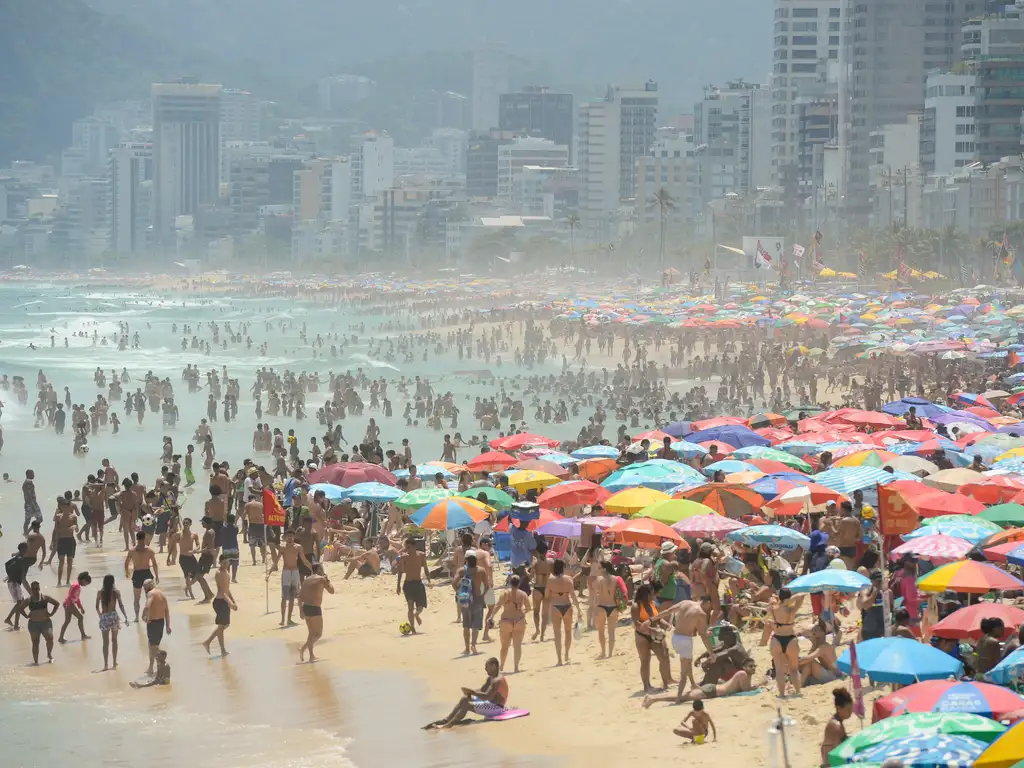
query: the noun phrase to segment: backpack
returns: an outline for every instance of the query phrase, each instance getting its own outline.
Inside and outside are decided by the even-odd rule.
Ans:
[[[456,592],[456,598],[459,606],[464,608],[469,606],[472,601],[472,588],[473,580],[467,568],[465,574],[459,582]]]

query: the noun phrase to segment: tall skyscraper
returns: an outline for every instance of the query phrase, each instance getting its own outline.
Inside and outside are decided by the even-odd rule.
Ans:
[[[220,182],[227,183],[230,177],[230,168],[228,156],[224,149],[228,142],[255,142],[260,140],[263,114],[263,102],[248,91],[224,88],[221,92],[220,103],[220,138],[221,146],[220,169]]]
[[[886,125],[906,122],[908,113],[924,111],[926,74],[931,70],[950,68],[960,55],[960,25],[967,17],[985,10],[982,0],[845,0],[845,27],[842,54],[845,98],[840,99],[840,123],[847,136],[839,142],[847,154],[846,197],[849,214],[864,219],[872,209],[870,177],[871,151],[870,134]]]
[[[769,137],[759,127],[764,125],[769,111],[769,90],[765,85],[747,83],[741,80],[729,82],[724,87],[711,87],[706,90],[704,99],[694,105],[694,150],[707,172],[702,174],[704,185],[703,193],[705,202],[733,193],[743,196],[756,191],[759,186],[766,186],[770,183],[771,173]]]
[[[567,146],[572,157],[574,134],[573,94],[553,93],[545,86],[527,86],[521,92],[501,94],[499,102],[499,129],[503,131],[511,131],[519,135],[548,139],[559,145]]]
[[[202,204],[215,203],[219,194],[220,114],[221,85],[203,84],[190,80],[152,84],[154,179],[154,210],[153,221],[155,237],[160,242],[168,242],[172,236],[176,218],[182,215],[194,215]]]
[[[509,92],[509,81],[508,60],[504,49],[501,45],[490,42],[482,42],[473,50],[472,65],[472,86],[471,129],[484,132],[499,126],[499,101],[501,94]]]
[[[635,196],[637,187],[638,159],[646,154],[654,142],[658,101],[658,84],[649,80],[642,86],[630,87],[610,86],[603,100],[581,104],[579,109],[577,154],[580,179],[580,207],[583,233],[603,241],[609,235],[608,218],[618,207],[621,201]]]
[[[122,254],[137,253],[146,249],[149,244],[148,235],[152,201],[153,149],[151,144],[124,143],[112,150],[110,158],[110,171],[111,225],[112,231],[111,246],[114,251]]]

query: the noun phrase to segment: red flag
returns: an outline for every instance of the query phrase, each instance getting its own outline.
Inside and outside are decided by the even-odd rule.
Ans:
[[[286,521],[286,513],[272,490],[264,488],[262,492],[262,496],[265,526],[284,526]]]

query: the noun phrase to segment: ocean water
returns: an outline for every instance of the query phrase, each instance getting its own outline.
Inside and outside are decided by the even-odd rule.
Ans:
[[[180,373],[188,363],[205,370],[225,367],[241,384],[238,420],[213,424],[218,458],[238,467],[251,453],[251,437],[256,421],[248,391],[260,366],[328,374],[362,367],[369,375],[429,377],[436,390],[455,392],[462,412],[459,430],[466,438],[478,431],[472,419],[473,396],[497,394],[493,383],[481,389],[474,380],[453,371],[489,368],[508,377],[517,372],[508,353],[501,371],[478,360],[459,361],[454,354],[392,363],[369,358],[366,335],[384,336],[377,325],[396,318],[356,314],[318,303],[236,297],[164,295],[112,290],[72,290],[59,285],[0,286],[0,374],[24,376],[30,393],[28,405],[19,406],[11,393],[0,393],[4,439],[0,468],[12,481],[0,484],[0,550],[6,557],[20,539],[23,512],[20,485],[26,469],[33,468],[47,533],[56,495],[78,487],[108,457],[123,477],[135,470],[148,485],[159,471],[162,436],[168,433],[181,454],[205,412],[206,392],[188,395]],[[33,668],[23,666],[30,659],[27,632],[0,632],[0,721],[4,727],[2,766],[94,765],[211,768],[333,765],[498,766],[538,765],[536,758],[508,758],[484,747],[475,737],[441,738],[419,732],[418,726],[437,716],[437,702],[429,707],[415,681],[384,673],[342,673],[321,665],[296,667],[296,643],[236,640],[229,663],[211,663],[196,642],[209,630],[209,616],[186,628],[189,650],[172,657],[174,686],[133,692],[126,684],[145,666],[145,641],[137,626],[121,631],[121,670],[99,673],[99,641],[91,614],[88,626],[97,636],[87,647],[75,641],[56,650],[56,664]],[[176,429],[163,428],[159,415],[148,412],[142,425],[112,402],[123,424],[116,436],[108,428],[90,440],[90,455],[73,457],[70,427],[61,438],[50,429],[33,427],[36,374],[43,370],[60,395],[67,385],[75,403],[91,404],[99,392],[91,377],[98,366],[108,373],[126,368],[134,383],[149,371],[172,380],[181,417]],[[442,434],[423,425],[407,428],[401,415],[405,402],[390,386],[395,417],[371,413],[342,422],[349,443],[360,440],[371,415],[381,427],[385,449],[410,438],[416,462],[439,459]],[[242,344],[207,355],[180,347],[184,322],[195,328],[210,321],[252,322],[253,351]],[[309,335],[349,332],[352,324],[366,323],[366,331],[340,360],[315,359],[298,337],[303,321]],[[108,527],[105,551],[81,545],[74,570],[118,574],[123,560],[115,529]],[[272,428],[295,429],[303,450],[324,431],[314,418],[324,390],[307,400],[308,420],[262,417]],[[122,321],[141,336],[142,349],[118,351],[115,343],[95,346],[77,333],[113,335]],[[185,504],[184,515],[197,516],[206,491],[201,480]],[[584,415],[550,431],[554,437],[575,437]],[[172,603],[181,596],[177,573],[163,585]],[[53,571],[39,572],[45,589],[54,585]],[[267,356],[258,356],[256,346],[269,341]],[[283,332],[275,324],[282,319],[296,324]],[[326,641],[324,653],[341,653]]]

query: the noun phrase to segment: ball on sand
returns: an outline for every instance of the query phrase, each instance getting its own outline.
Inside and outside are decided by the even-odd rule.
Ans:
[[[399,630],[402,635],[409,635],[412,631],[412,627],[408,621],[400,623]]]

